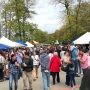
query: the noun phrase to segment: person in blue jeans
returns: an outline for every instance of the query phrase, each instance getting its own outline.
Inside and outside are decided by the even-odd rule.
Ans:
[[[69,75],[70,83],[69,83],[71,87],[75,86],[76,85],[75,78],[74,65],[72,61],[71,62],[69,65]]]
[[[79,67],[78,58],[78,49],[73,45],[74,46],[70,46],[72,47],[71,50],[71,57],[74,64],[74,70],[75,76],[79,77],[77,76],[79,76],[78,73],[78,65]]]
[[[12,53],[11,58],[9,62],[9,66],[8,64],[9,68],[9,74],[10,72],[9,79],[9,90],[13,90],[12,86],[13,82],[13,80],[15,85],[14,90],[17,90],[18,86],[18,82],[19,70],[19,64],[17,63],[16,56],[17,55],[13,54]]]
[[[49,90],[50,86],[50,58],[48,54],[47,55],[47,50],[44,48],[40,55],[40,62],[42,75],[43,81],[43,90]]]
[[[49,90],[50,86],[50,72],[48,71],[42,71],[43,84],[44,90]]]

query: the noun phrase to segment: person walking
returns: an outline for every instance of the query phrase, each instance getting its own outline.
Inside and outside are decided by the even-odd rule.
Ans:
[[[55,80],[57,75],[57,82],[59,83],[60,82],[60,78],[59,74],[61,65],[61,61],[59,57],[58,58],[58,53],[56,52],[54,52],[53,56],[50,61],[50,70],[53,80],[53,85],[55,85]]]
[[[19,69],[19,65],[16,59],[16,55],[14,53],[13,55],[12,53],[11,58],[9,62],[8,69],[9,67],[9,90],[13,90],[12,86],[13,82],[13,79],[15,84],[14,90],[17,90],[18,86],[18,81]]]
[[[39,64],[40,60],[38,51],[34,51],[36,52],[30,57],[33,59],[33,73],[34,79],[33,79],[35,82],[38,77],[38,72]]]
[[[65,56],[63,58],[62,63],[63,67],[66,67],[66,83],[65,84],[69,86],[70,84],[69,71],[69,66],[68,68],[71,58],[71,56],[70,51],[66,50],[68,51],[65,51]]]
[[[42,75],[43,81],[43,90],[49,90],[50,86],[50,58],[48,54],[47,55],[47,51],[45,47],[41,52],[40,57],[40,62]]]
[[[23,76],[22,74],[23,78],[24,90],[33,90],[32,87],[32,77],[33,65],[33,61],[31,57],[30,56],[29,52],[25,52],[24,59],[22,62],[22,65],[21,65],[23,69]],[[28,86],[29,83],[29,88]],[[27,83],[28,83],[28,84],[27,85]]]
[[[83,75],[80,88],[79,90],[90,90],[90,67],[88,63],[88,56],[84,53],[84,49],[82,48],[80,48],[79,51],[79,59],[81,67],[83,71]]]
[[[69,68],[69,75],[70,83],[69,83],[71,87],[74,87],[76,85],[75,76],[74,68],[74,64],[72,60],[71,59],[68,66]]]
[[[78,60],[78,50],[72,43],[71,48],[71,57],[74,64],[74,72],[76,77],[79,77],[78,72],[79,63]]]

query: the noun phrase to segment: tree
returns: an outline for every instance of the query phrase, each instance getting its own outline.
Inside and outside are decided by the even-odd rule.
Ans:
[[[5,25],[5,28],[7,25],[8,31],[6,32],[9,32],[9,37],[12,37],[10,36],[12,32],[13,34],[11,35],[15,35],[17,38],[18,39],[23,40],[21,39],[25,40],[26,38],[27,27],[29,27],[31,30],[31,28],[35,26],[30,27],[32,26],[30,25],[35,25],[33,24],[27,23],[26,19],[27,21],[27,18],[31,18],[33,13],[34,14],[36,13],[33,11],[29,11],[30,6],[28,9],[25,4],[25,0],[9,0],[9,1],[5,6],[3,11],[2,16],[6,15],[7,20],[5,19],[7,21],[4,21]],[[34,0],[29,0],[29,2],[32,1]],[[29,31],[28,33],[30,33],[30,29]]]
[[[90,32],[90,9],[89,11],[90,7],[90,4],[87,2],[78,2],[80,3],[73,8],[71,10],[72,14],[71,12],[70,15],[71,25],[68,24],[68,23],[63,26],[60,30],[56,31],[53,35],[57,36],[60,41],[73,41],[74,40],[83,34],[88,31]],[[72,31],[71,32],[72,33],[68,33],[70,32],[69,30],[71,29],[68,29],[70,26]]]
[[[54,0],[58,3],[61,3],[65,8],[66,13],[65,11],[66,17],[65,15],[67,23],[71,26],[70,14],[71,12],[71,8],[72,2],[75,0]],[[71,27],[70,26],[69,30],[71,34]]]
[[[33,39],[41,43],[47,43],[47,40],[48,36],[47,32],[43,32],[42,30],[38,29],[34,31],[33,35]]]

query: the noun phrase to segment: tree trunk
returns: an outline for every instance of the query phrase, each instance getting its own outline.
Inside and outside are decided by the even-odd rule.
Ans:
[[[10,25],[9,34],[9,39],[11,39],[11,27]],[[12,18],[12,15],[10,11],[9,18],[10,16],[10,22]]]
[[[5,29],[5,37],[7,37],[7,19],[6,10],[5,12],[5,22],[6,26]]]
[[[25,24],[25,17],[23,15],[23,39],[25,42],[25,36],[26,38],[25,32],[25,28],[24,30]]]

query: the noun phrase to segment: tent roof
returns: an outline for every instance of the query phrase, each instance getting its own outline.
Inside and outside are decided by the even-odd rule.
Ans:
[[[86,33],[77,39],[78,40],[73,41],[74,44],[89,44],[90,42],[90,32],[88,32]]]
[[[9,49],[10,47],[6,45],[0,44],[0,49]]]
[[[22,40],[18,40],[17,43],[19,43],[25,46],[27,46],[27,44],[25,44]]]
[[[2,44],[12,47],[19,47],[23,46],[23,45],[12,41],[3,36],[0,40],[0,44]]]
[[[27,43],[26,41],[27,47],[34,47],[34,45],[28,42]]]

